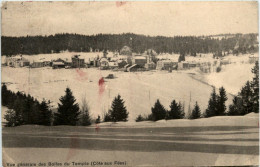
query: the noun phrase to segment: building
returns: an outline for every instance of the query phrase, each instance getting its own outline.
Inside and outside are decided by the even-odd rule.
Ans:
[[[189,64],[189,68],[194,68],[198,66],[197,63],[193,62],[190,62]]]
[[[109,62],[107,58],[103,57],[102,57],[99,62],[100,66],[100,69],[108,69],[109,67]]]
[[[249,56],[249,63],[252,64],[256,62],[257,61],[259,61],[259,56],[258,56],[253,55]]]
[[[159,70],[169,70],[173,68],[174,62],[173,62],[170,60],[159,60],[158,62],[157,60],[156,69]]]
[[[72,58],[72,65],[70,65],[74,68],[78,68],[85,67],[85,63],[84,59],[80,59],[79,56],[81,55],[74,55]]]
[[[102,57],[99,62],[100,66],[100,69],[104,70],[107,69],[111,69],[118,68],[118,62],[116,61],[109,61],[108,58]]]
[[[189,69],[189,63],[187,62],[181,61],[183,62],[179,62],[178,65],[178,70]]]
[[[145,66],[146,69],[151,70],[155,69],[156,68],[156,64],[153,62],[149,62],[151,63],[146,63]]]
[[[53,62],[52,64],[52,68],[55,69],[61,68],[65,68],[65,64],[63,62],[57,61],[59,62]]]
[[[40,68],[45,66],[43,61],[35,61],[31,64],[31,68]]]
[[[140,67],[144,67],[147,62],[147,58],[144,56],[134,56],[132,59],[132,64],[136,64]]]
[[[156,53],[157,52],[152,49],[148,49],[148,50],[144,52],[144,53],[148,55],[148,57],[149,61],[156,62],[156,59],[158,58],[156,58],[158,54]]]
[[[29,66],[30,64],[29,60],[26,59],[21,56],[22,57],[7,57],[6,60],[6,64],[7,66],[16,67],[22,67]]]
[[[115,61],[110,61],[109,63],[109,67],[108,65],[109,69],[113,69],[118,68],[118,63]]]
[[[51,66],[51,62],[49,61],[43,61],[45,67],[46,66]]]

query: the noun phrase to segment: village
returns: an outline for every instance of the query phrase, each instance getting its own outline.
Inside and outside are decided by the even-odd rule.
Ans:
[[[160,70],[166,70],[170,72],[173,70],[183,70],[192,69],[198,67],[200,71],[206,73],[215,72],[219,72],[221,69],[221,65],[224,65],[234,63],[232,60],[221,56],[222,57],[215,56],[215,54],[210,55],[208,54],[197,54],[197,56],[188,56],[186,61],[184,55],[177,55],[157,54],[153,49],[149,49],[141,54],[133,53],[131,47],[125,46],[118,52],[109,52],[105,50],[101,52],[97,52],[97,56],[86,58],[82,58],[82,56],[78,54],[76,55],[71,55],[71,58],[59,58],[48,60],[44,58],[32,61],[22,55],[18,56],[11,57],[7,57],[3,62],[2,60],[2,65],[16,68],[21,67],[38,68],[47,67],[51,67],[54,69],[58,69],[63,68],[67,69],[74,68],[97,68],[101,70],[111,70],[116,71],[135,72],[141,71]],[[258,56],[254,55],[250,55],[244,63],[248,63],[252,64],[258,60]]]

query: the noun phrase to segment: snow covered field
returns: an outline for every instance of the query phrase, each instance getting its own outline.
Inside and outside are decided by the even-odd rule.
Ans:
[[[39,162],[66,162],[70,163],[75,162],[86,162],[90,163],[94,161],[103,162],[112,162],[110,166],[114,166],[114,160],[126,162],[126,166],[214,166],[259,165],[259,133],[258,122],[259,114],[251,113],[245,116],[228,116],[216,117],[194,120],[174,120],[154,122],[142,122],[133,124],[130,122],[120,122],[116,124],[101,124],[97,132],[94,124],[89,127],[57,126],[51,127],[32,125],[27,125],[16,127],[3,127],[3,155],[4,163],[11,163],[28,162],[32,163]]]
[[[244,56],[226,56],[229,60],[236,63],[222,66],[222,71],[218,73],[202,74],[195,70],[174,71],[171,73],[164,71],[156,71],[129,73],[110,71],[103,71],[96,68],[78,69],[60,69],[54,70],[50,67],[29,69],[30,68],[20,68],[2,67],[2,82],[8,82],[8,89],[15,91],[21,91],[30,94],[39,100],[45,99],[53,101],[53,105],[56,106],[66,87],[70,87],[76,98],[78,103],[81,103],[82,96],[86,96],[90,106],[90,111],[93,117],[97,117],[97,115],[103,116],[104,111],[108,110],[114,97],[119,93],[125,101],[126,106],[129,113],[129,121],[133,121],[140,114],[151,114],[151,108],[156,100],[159,98],[163,105],[168,109],[171,101],[174,99],[185,104],[185,111],[187,112],[190,104],[191,110],[197,100],[203,113],[206,108],[212,89],[211,84],[217,87],[224,86],[228,93],[235,94],[239,91],[246,81],[252,79],[251,69],[254,64],[242,63],[247,61],[249,55]],[[60,58],[65,58],[69,59],[73,54],[80,54],[87,62],[90,57],[101,56],[103,53],[69,53],[65,53],[55,54],[24,56],[31,61],[43,59],[50,60]],[[99,81],[102,77],[106,77],[109,74],[113,74],[117,77],[114,79],[106,79],[103,85],[99,86]],[[211,55],[202,55],[202,60],[206,60],[211,59]],[[233,97],[228,94],[227,106],[232,102]],[[190,75],[195,75],[199,80],[193,79]],[[194,59],[194,57],[187,57],[187,59]],[[173,58],[178,56],[171,55]],[[4,57],[2,57],[2,62],[4,61]],[[202,79],[205,83],[199,81]],[[110,52],[109,56],[113,56]]]
[[[185,110],[188,110],[190,96],[191,94],[191,109],[197,100],[203,112],[205,110],[212,90],[211,87],[191,78],[188,74],[180,72],[169,73],[164,71],[156,71],[132,73],[105,71],[92,68],[84,69],[60,69],[54,70],[50,68],[41,68],[35,69],[2,67],[2,82],[9,82],[14,84],[8,85],[8,89],[15,91],[22,91],[30,94],[34,97],[40,100],[44,98],[53,101],[53,105],[57,106],[59,99],[64,93],[67,86],[71,88],[78,102],[81,103],[81,99],[85,94],[90,106],[90,112],[96,118],[98,114],[102,116],[104,111],[108,110],[114,97],[119,93],[125,101],[126,106],[129,113],[129,120],[133,121],[138,114],[151,114],[151,109],[157,98],[159,99],[166,108],[169,108],[170,102],[174,99],[185,103]],[[105,79],[104,85],[99,86],[99,80],[101,77],[105,77],[112,72],[117,77],[114,79]],[[228,95],[229,103],[232,97]]]

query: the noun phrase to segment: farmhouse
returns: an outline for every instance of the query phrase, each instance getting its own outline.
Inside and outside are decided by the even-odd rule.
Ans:
[[[79,68],[84,67],[85,63],[84,59],[80,59],[79,56],[81,55],[74,55],[72,58],[72,65],[70,65],[74,68]]]

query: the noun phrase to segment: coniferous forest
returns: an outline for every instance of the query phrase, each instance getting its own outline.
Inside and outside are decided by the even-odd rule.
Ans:
[[[21,54],[25,54],[29,55],[38,54],[59,53],[63,51],[80,52],[100,51],[104,50],[115,51],[119,51],[124,45],[130,46],[135,53],[142,53],[148,49],[154,49],[158,53],[178,53],[196,55],[196,53],[218,53],[223,51],[227,52],[231,51],[234,53],[243,53],[256,52],[258,51],[257,34],[224,34],[221,39],[214,36],[178,36],[172,37],[139,35],[130,33],[122,34],[107,34],[87,35],[71,34],[66,33],[62,34],[58,34],[47,36],[37,36],[15,37],[11,37],[1,36],[2,42],[1,46],[2,50],[2,55],[8,55],[6,56]]]

